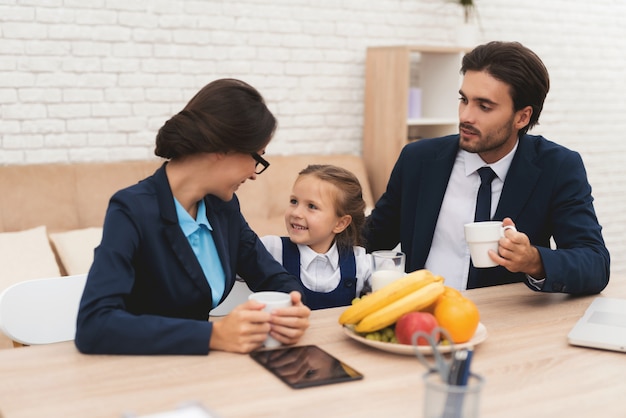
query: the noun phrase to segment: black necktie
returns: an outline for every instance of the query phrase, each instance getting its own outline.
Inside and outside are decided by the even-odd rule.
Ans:
[[[489,167],[483,167],[477,170],[481,178],[481,183],[478,192],[475,213],[475,221],[489,221],[491,218],[491,184],[496,175],[494,171]],[[470,261],[470,269],[469,269],[467,289],[479,287],[478,278],[478,271]]]
[[[489,167],[483,167],[477,170],[481,178],[481,183],[478,192],[474,219],[476,222],[481,221],[487,221],[491,219],[491,184],[496,175],[494,171]]]

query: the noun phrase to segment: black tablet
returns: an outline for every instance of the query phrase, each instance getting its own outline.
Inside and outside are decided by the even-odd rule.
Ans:
[[[362,379],[363,375],[317,346],[311,345],[297,346],[283,347],[271,350],[253,351],[250,356],[292,388],[303,388]]]

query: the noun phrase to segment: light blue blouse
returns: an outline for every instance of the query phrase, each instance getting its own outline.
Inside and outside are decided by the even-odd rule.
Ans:
[[[206,208],[204,200],[199,200],[198,205],[197,216],[195,221],[191,216],[183,207],[178,200],[174,198],[179,225],[191,246],[199,262],[212,291],[212,297],[213,307],[217,306],[223,295],[225,287],[225,274],[215,244],[212,234],[212,228],[206,215]]]

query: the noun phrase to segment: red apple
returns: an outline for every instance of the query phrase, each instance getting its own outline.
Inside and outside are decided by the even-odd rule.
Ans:
[[[425,312],[411,312],[406,314],[405,314],[396,322],[395,329],[396,337],[399,343],[412,345],[412,336],[417,332],[421,331],[427,334],[431,334],[434,328],[438,326],[437,320],[431,313]],[[428,345],[428,341],[424,338],[420,337],[417,342],[418,345]],[[439,340],[439,333],[435,337],[437,343]]]

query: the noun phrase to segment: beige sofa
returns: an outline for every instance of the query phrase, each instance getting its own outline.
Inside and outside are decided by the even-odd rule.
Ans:
[[[161,160],[120,162],[0,166],[0,291],[15,282],[28,279],[86,273],[93,256],[93,248],[99,243],[103,219],[110,196],[116,191],[152,174],[161,164]],[[341,166],[354,172],[361,182],[367,207],[373,207],[372,195],[362,159],[353,155],[314,155],[276,156],[268,155],[267,159],[271,165],[267,171],[257,177],[256,181],[248,181],[242,185],[237,193],[244,214],[250,225],[260,236],[270,234],[285,235],[283,214],[288,202],[290,191],[298,172],[309,164],[333,164]],[[0,340],[0,346],[11,346],[10,342]]]

